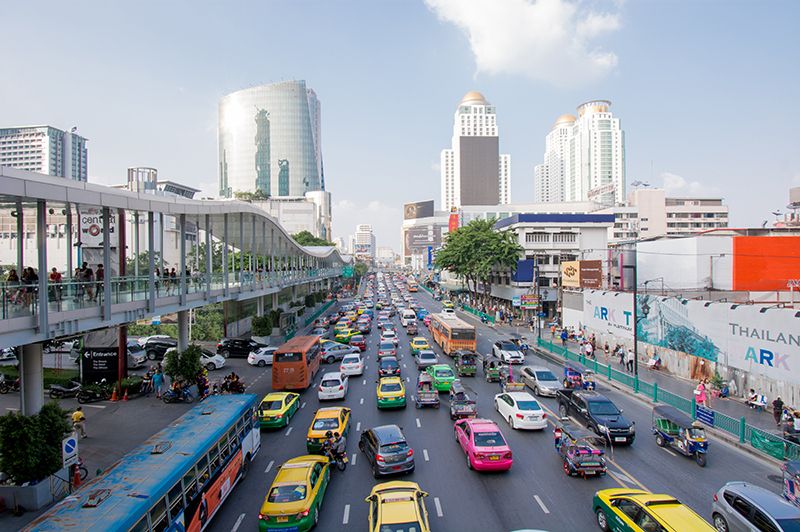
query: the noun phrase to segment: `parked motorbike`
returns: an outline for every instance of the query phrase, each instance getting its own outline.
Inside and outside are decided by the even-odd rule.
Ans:
[[[78,390],[76,395],[78,402],[82,404],[87,403],[97,402],[110,399],[112,394],[111,390],[104,379],[98,384],[94,384],[83,386]]]
[[[193,403],[194,397],[191,393],[187,387],[177,391],[170,389],[165,392],[162,396],[162,400],[166,403],[175,403],[180,402]]]
[[[16,392],[20,391],[20,379],[18,378],[12,381],[7,380],[4,375],[0,374],[0,394],[6,394],[10,391]]]
[[[49,388],[49,394],[50,398],[54,399],[76,397],[81,389],[81,383],[73,380],[68,386],[64,386],[57,384],[51,384]]]

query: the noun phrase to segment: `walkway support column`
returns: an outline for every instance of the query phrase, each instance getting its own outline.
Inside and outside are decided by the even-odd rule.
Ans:
[[[229,262],[228,258],[229,236],[229,232],[228,213],[224,213],[223,218],[223,243],[222,254],[223,270],[224,294],[227,298],[229,294]]]
[[[189,311],[185,310],[177,312],[177,351],[182,352],[188,348],[190,339],[189,336]]]
[[[103,266],[104,272],[102,288],[103,292],[102,309],[103,322],[111,320],[111,305],[112,301],[111,278],[112,276],[110,250],[110,223],[111,211],[109,207],[102,207],[102,214],[103,254]],[[118,252],[122,253],[124,251],[118,247]],[[116,221],[121,222],[121,220]]]
[[[186,275],[186,214],[184,213],[179,215],[179,222],[180,226],[179,233],[180,242],[179,243],[179,305],[186,305],[186,292],[187,288],[186,283],[187,282]]]
[[[148,211],[147,221],[148,259],[149,262],[148,267],[148,309],[151,313],[155,311],[156,286],[155,284],[157,280],[155,277],[155,246],[154,241],[155,235],[155,231],[154,227],[155,223],[155,216],[153,211]]]
[[[43,351],[41,342],[34,344],[29,344],[22,347],[22,357],[20,361],[20,380],[21,384],[20,399],[20,409],[22,414],[28,416],[38,413],[44,404],[43,367]]]
[[[17,246],[16,250],[17,258],[17,274],[21,278],[24,267],[24,244],[25,240],[24,221],[23,210],[21,201],[16,201],[16,220]]]
[[[36,230],[38,253],[38,303],[39,313],[38,311],[39,331],[47,335],[48,333],[48,316],[49,312],[48,297],[48,292],[47,247],[47,233],[46,202],[40,199],[37,203],[37,217]]]

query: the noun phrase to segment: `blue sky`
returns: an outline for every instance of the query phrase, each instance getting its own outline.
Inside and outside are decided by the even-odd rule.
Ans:
[[[4,50],[0,91],[0,125],[46,123],[67,129],[75,124],[90,141],[90,179],[100,183],[121,183],[128,165],[154,166],[160,176],[215,191],[217,182],[216,104],[223,94],[248,86],[287,79],[306,79],[323,104],[323,149],[327,184],[334,201],[334,236],[347,236],[358,222],[375,225],[379,244],[399,249],[402,202],[439,198],[439,151],[450,144],[454,108],[467,90],[480,90],[497,108],[502,152],[512,154],[512,198],[516,203],[533,200],[533,166],[541,161],[545,135],[556,117],[590,98],[610,99],[627,135],[627,179],[666,184],[674,194],[722,195],[730,206],[732,226],[759,225],[788,202],[787,188],[800,185],[800,107],[797,103],[800,51],[800,3],[791,1],[747,2],[737,0],[649,2],[642,1],[500,0],[290,0],[253,2],[161,1],[117,2],[6,2],[3,7]]]

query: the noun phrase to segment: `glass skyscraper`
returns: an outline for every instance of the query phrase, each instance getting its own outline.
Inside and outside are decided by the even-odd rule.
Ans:
[[[219,103],[219,179],[221,196],[231,197],[237,192],[261,192],[268,196],[302,196],[309,191],[325,190],[321,149],[321,117],[320,104],[313,90],[306,87],[305,80],[295,80],[248,88],[224,96]]]

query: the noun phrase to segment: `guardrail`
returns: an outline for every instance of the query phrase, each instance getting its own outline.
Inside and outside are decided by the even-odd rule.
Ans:
[[[465,312],[472,314],[493,324],[495,323],[495,317],[486,313],[477,310],[465,304],[460,308]]]
[[[334,304],[335,300],[331,300],[326,302],[323,306],[311,315],[304,320],[304,326],[307,326],[315,320]]]
[[[605,377],[610,381],[617,382],[629,388],[635,393],[646,397],[655,403],[662,403],[670,405],[704,423],[736,437],[741,444],[748,444],[761,453],[780,460],[800,460],[800,445],[759,428],[747,424],[745,417],[737,419],[715,410],[697,405],[694,397],[688,399],[660,387],[655,382],[651,383],[640,379],[638,375],[634,376],[617,370],[611,366],[572,352],[567,348],[541,338],[537,338],[537,345],[569,361],[577,361],[597,374]]]

